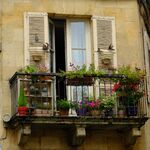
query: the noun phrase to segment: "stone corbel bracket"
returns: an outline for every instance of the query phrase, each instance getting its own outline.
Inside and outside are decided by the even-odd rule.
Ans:
[[[139,128],[132,128],[126,135],[125,139],[125,143],[127,147],[133,146],[136,142],[137,138],[141,136],[141,132]]]
[[[18,132],[18,145],[23,145],[27,143],[29,136],[31,133],[31,125],[25,125],[19,129]]]
[[[82,144],[83,143],[86,136],[86,131],[85,126],[81,125],[83,126],[79,125],[78,125],[74,126],[74,128],[72,130],[72,142],[71,140],[72,144],[71,142],[72,146],[78,146]]]

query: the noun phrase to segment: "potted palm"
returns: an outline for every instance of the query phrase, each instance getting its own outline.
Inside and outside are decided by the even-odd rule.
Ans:
[[[18,99],[18,110],[19,116],[26,116],[28,112],[27,101],[27,97],[25,96],[23,88],[20,88],[20,93]]]
[[[57,100],[57,107],[60,113],[60,116],[68,116],[69,112],[70,104],[68,100],[66,99],[61,99]]]

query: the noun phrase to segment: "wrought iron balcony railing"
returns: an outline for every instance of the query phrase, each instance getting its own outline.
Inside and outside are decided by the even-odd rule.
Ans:
[[[147,99],[147,93],[145,81],[146,80],[142,79],[138,82],[123,82],[127,81],[125,76],[121,75],[111,75],[91,76],[81,78],[69,79],[60,77],[56,74],[44,73],[35,73],[29,74],[19,73],[15,73],[10,80],[12,114],[11,115],[11,120],[4,122],[5,126],[12,128],[18,127],[21,123],[20,130],[19,143],[23,143],[22,142],[26,136],[31,134],[31,126],[38,125],[42,123],[42,125],[53,127],[54,129],[59,127],[64,128],[70,129],[71,134],[72,144],[76,146],[82,144],[86,136],[86,130],[93,129],[99,129],[103,130],[108,129],[114,130],[121,131],[126,138],[126,144],[127,146],[135,144],[136,139],[140,134],[140,127],[144,125],[148,118]],[[70,108],[69,114],[63,114],[62,108]],[[127,139],[132,139],[130,141]]]
[[[30,116],[47,117],[58,116],[60,115],[59,110],[60,112],[59,104],[57,107],[58,101],[62,101],[63,98],[69,101],[69,107],[72,106],[67,117],[74,116],[82,117],[84,116],[95,117],[106,118],[110,117],[115,118],[126,118],[133,117],[135,118],[140,117],[140,118],[148,116],[147,105],[147,100],[145,80],[143,79],[137,83],[124,83],[120,82],[126,77],[122,75],[103,75],[99,77],[90,77],[70,79],[60,78],[57,74],[41,73],[29,74],[19,73],[15,73],[15,75],[11,78],[10,82],[12,105],[12,116]],[[20,103],[24,103],[21,101],[26,101],[27,107],[27,113],[19,114],[18,111],[19,111],[18,106]]]

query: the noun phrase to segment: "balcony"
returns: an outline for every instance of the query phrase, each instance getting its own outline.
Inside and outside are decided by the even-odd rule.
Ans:
[[[73,132],[74,138],[72,145],[78,145],[82,143],[86,133],[85,128],[86,130],[93,129],[110,129],[119,131],[123,132],[130,131],[136,134],[140,132],[140,127],[144,125],[148,118],[147,98],[146,91],[146,86],[144,78],[143,80],[135,85],[131,84],[125,85],[119,84],[126,78],[124,75],[114,74],[107,74],[99,76],[95,76],[77,79],[73,80],[61,77],[56,74],[44,73],[33,73],[29,74],[21,73],[15,73],[10,80],[11,98],[11,120],[4,122],[7,127],[15,128],[20,124],[24,127],[39,124],[48,125],[52,127],[61,127],[65,128],[74,129]],[[68,115],[60,116],[60,111],[58,105],[58,101],[63,99],[67,99],[71,104],[77,104],[77,107],[71,107]],[[18,111],[19,97],[24,97],[27,103],[27,112],[19,113]],[[95,106],[91,106],[89,102],[94,102],[100,99],[99,109],[99,113],[94,115],[90,112]],[[102,102],[102,99],[106,100],[106,99],[110,102],[107,104]],[[137,136],[132,134],[134,139]],[[130,104],[132,99],[132,105]]]

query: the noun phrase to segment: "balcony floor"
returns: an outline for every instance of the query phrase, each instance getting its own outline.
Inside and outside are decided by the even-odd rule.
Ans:
[[[145,123],[148,119],[148,117],[123,117],[125,118],[111,117],[106,118],[91,116],[53,116],[47,117],[40,116],[42,117],[30,116],[21,117],[19,116],[15,116],[7,123],[6,123],[8,126],[13,127],[17,126],[20,124],[33,124],[47,124],[51,126],[63,127],[82,126],[93,129],[112,129],[124,130],[132,128],[139,128],[145,124]]]

